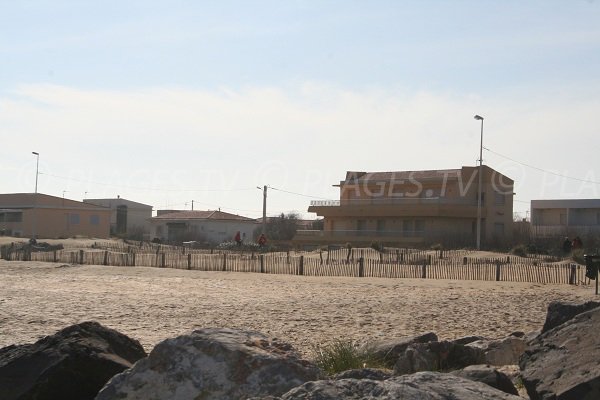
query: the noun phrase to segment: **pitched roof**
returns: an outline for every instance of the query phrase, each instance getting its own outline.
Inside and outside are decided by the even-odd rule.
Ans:
[[[254,221],[254,219],[249,218],[242,216],[221,211],[213,210],[199,210],[197,211],[180,211],[171,213],[163,214],[152,219],[156,219],[181,220],[188,220],[192,219],[199,220],[225,220],[248,221]]]

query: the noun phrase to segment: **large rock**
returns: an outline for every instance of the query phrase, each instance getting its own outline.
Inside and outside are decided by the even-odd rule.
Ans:
[[[518,395],[518,391],[508,376],[489,365],[472,365],[460,370],[450,372],[454,375],[485,384],[509,394]]]
[[[485,363],[488,364],[497,366],[518,364],[520,356],[522,355],[526,348],[526,344],[523,333],[519,332],[520,333],[513,334],[503,339],[497,340],[482,340],[469,343],[467,346],[481,349],[484,353],[485,357]]]
[[[147,355],[139,342],[95,322],[84,322],[64,329],[51,336],[46,337],[33,344],[10,346],[0,349],[0,396],[1,400],[19,399],[78,400],[93,399],[106,382],[113,376],[132,366],[137,361]]]
[[[214,328],[198,330],[190,334],[163,341],[155,347],[147,358],[139,362],[132,368],[114,377],[99,393],[97,400],[109,400],[123,398],[130,400],[189,399],[243,399],[251,396],[280,395],[308,381],[317,379],[319,372],[317,368],[309,362],[301,360],[291,346],[275,339],[271,339],[259,333],[239,330]]]
[[[423,334],[395,339],[390,339],[369,343],[365,345],[375,358],[382,361],[386,365],[390,367],[394,366],[398,359],[405,351],[409,345],[416,343],[426,343],[439,340],[436,334],[432,332],[428,332]]]
[[[600,306],[600,302],[589,301],[585,303],[581,304],[557,301],[549,303],[545,322],[542,329],[542,333],[546,332],[558,326],[580,314]]]
[[[410,374],[421,371],[444,371],[464,368],[465,366],[480,364],[484,363],[484,354],[482,350],[477,348],[461,345],[448,341],[442,341],[440,342],[418,343],[411,344],[398,359],[394,367],[394,374],[399,375]]]
[[[396,377],[383,381],[350,379],[309,382],[286,393],[276,400],[338,400],[342,399],[351,400],[367,399],[374,400],[394,400],[398,399],[407,400],[523,400],[519,397],[505,393],[482,383],[469,380],[449,374],[433,372],[422,372],[414,374]],[[274,400],[274,397],[264,397],[260,400]]]
[[[522,371],[522,379],[531,400],[600,400],[600,308],[595,308],[580,314],[563,324],[540,335],[528,343],[526,350],[520,360],[519,365]]]
[[[391,373],[380,369],[365,368],[361,369],[354,369],[341,372],[332,376],[331,379],[337,380],[344,379],[363,379],[378,380],[380,381],[388,379],[392,377]]]

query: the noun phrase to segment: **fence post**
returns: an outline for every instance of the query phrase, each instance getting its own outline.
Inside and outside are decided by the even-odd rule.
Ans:
[[[262,254],[259,256],[260,260],[260,273],[265,273],[264,264],[264,255]]]
[[[165,268],[166,264],[166,257],[164,252],[162,253],[161,254],[161,268]]]
[[[323,261],[322,250],[319,251],[320,259],[320,265],[324,264],[323,263]]]
[[[496,260],[496,281],[500,281],[501,276],[501,265],[500,260]]]
[[[132,253],[131,254],[131,265],[129,266],[136,266],[136,253],[134,252]]]
[[[426,279],[427,275],[427,260],[425,259],[423,260],[422,271],[421,278],[424,279]]]
[[[463,265],[467,265],[467,257],[463,257]]]
[[[304,275],[304,257],[302,254],[300,257],[299,264],[298,275]]]
[[[365,258],[361,257],[359,259],[359,269],[358,274],[359,272],[359,277],[364,277],[364,259]]]
[[[405,253],[403,252],[401,252],[400,255],[400,262],[404,262],[404,257]]]
[[[53,262],[55,262],[56,264],[57,260],[57,250],[54,250],[53,253]]]
[[[227,258],[227,254],[225,253],[223,253],[223,262],[222,271],[226,271]]]
[[[290,257],[289,250],[287,250],[286,255],[286,260],[287,264],[290,264]]]
[[[445,250],[441,249],[440,250],[439,258],[442,259],[443,257],[443,251]]]
[[[429,255],[427,257],[427,264],[430,265],[431,265],[432,261],[432,257],[433,256]]]
[[[108,250],[105,250],[104,253],[104,257],[103,264],[104,266],[108,265]]]
[[[192,260],[191,253],[188,253],[187,262],[187,269],[190,270],[191,268],[191,264]]]
[[[507,256],[507,258],[506,263],[509,264],[510,264],[510,256]]]
[[[79,252],[79,264],[83,265],[84,257],[84,252],[85,251],[81,250]]]
[[[576,283],[576,266],[575,264],[571,264],[570,267],[569,285],[575,285]]]

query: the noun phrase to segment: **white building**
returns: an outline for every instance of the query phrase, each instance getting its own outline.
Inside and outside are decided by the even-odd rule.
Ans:
[[[150,220],[151,226],[151,237],[160,239],[161,241],[176,242],[195,240],[201,242],[206,242],[216,244],[233,240],[238,230],[242,239],[246,241],[252,241],[254,230],[260,225],[253,219],[220,211],[212,211],[179,211],[167,213],[158,212],[158,215]]]
[[[531,221],[533,232],[536,236],[555,236],[559,235],[563,236],[584,235],[588,233],[600,233],[600,199],[566,199],[562,200],[531,200]]]
[[[117,198],[99,199],[83,199],[84,203],[92,204],[105,207],[110,208],[111,212],[110,221],[110,229],[111,235],[141,236],[140,238],[149,234],[150,230],[150,219],[152,216],[152,206],[129,200],[118,197]]]

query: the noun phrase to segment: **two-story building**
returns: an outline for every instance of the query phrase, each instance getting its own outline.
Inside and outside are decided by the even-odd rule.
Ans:
[[[478,208],[481,212],[481,232],[482,244],[509,241],[512,233],[514,181],[487,166],[483,166],[481,190],[479,188],[479,167],[463,167],[459,169],[385,172],[362,172],[348,171],[344,180],[339,183],[340,200],[312,201],[308,210],[324,218],[324,231],[298,231],[295,240],[300,243],[345,243],[368,244],[374,241],[402,245],[420,245],[439,242],[451,245],[472,245],[476,244]],[[478,192],[481,192],[481,203],[478,207]]]
[[[85,199],[82,202],[108,208],[111,210],[110,225],[110,229],[111,235],[123,235],[132,238],[140,239],[149,235],[150,229],[150,219],[152,215],[153,206],[125,199],[118,196],[115,198]]]

